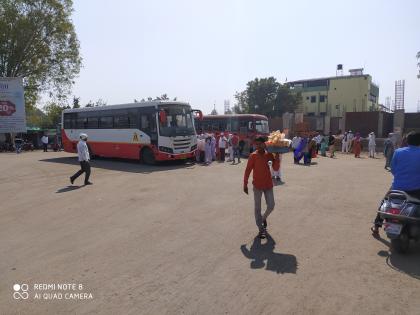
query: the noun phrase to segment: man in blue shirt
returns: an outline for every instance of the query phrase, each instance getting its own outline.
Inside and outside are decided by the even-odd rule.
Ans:
[[[408,146],[396,150],[394,153],[391,164],[391,170],[394,177],[391,189],[404,191],[408,194],[420,200],[420,132],[410,132],[407,136],[407,142]],[[374,235],[378,235],[378,230],[382,225],[382,220],[378,214],[375,220],[374,225],[371,229]]]

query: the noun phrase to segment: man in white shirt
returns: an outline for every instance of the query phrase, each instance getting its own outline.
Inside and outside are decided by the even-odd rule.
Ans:
[[[323,138],[320,133],[317,133],[317,135],[314,139],[317,145],[316,154],[318,154],[320,147],[322,139]]]
[[[43,148],[44,152],[47,152],[48,142],[48,136],[47,136],[44,134],[41,139],[42,145],[43,143]]]
[[[89,162],[90,158],[89,151],[87,144],[86,144],[88,136],[86,134],[82,133],[81,135],[80,133],[80,139],[77,145],[78,159],[80,163],[81,167],[81,169],[72,176],[70,178],[71,184],[73,184],[76,178],[77,179],[81,174],[85,173],[85,179],[84,184],[87,185],[92,185],[92,184],[89,180],[91,170]]]
[[[350,151],[352,143],[354,136],[354,135],[350,129],[347,134],[347,135],[346,152],[348,153]]]
[[[225,137],[223,132],[222,132],[219,139],[218,143],[220,155],[220,160],[221,162],[225,162],[225,152],[227,141],[226,137]]]
[[[375,133],[373,132],[372,131],[369,135],[369,140],[368,144],[369,152],[369,157],[371,158],[375,158],[375,154],[376,140]]]
[[[349,133],[345,132],[343,137],[342,140],[342,153],[348,153],[348,144],[347,146],[348,140],[348,134]]]

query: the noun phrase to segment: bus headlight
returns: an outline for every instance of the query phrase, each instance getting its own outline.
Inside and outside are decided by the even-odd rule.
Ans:
[[[166,152],[164,153],[169,153],[173,154],[173,149],[171,148],[166,147],[162,146],[159,146],[159,151]]]

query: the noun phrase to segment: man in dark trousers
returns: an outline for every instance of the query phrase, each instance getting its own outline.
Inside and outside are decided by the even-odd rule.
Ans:
[[[259,230],[259,238],[265,238],[266,236],[267,218],[274,209],[275,204],[274,199],[272,178],[268,162],[279,158],[277,154],[275,158],[272,153],[265,152],[265,143],[266,139],[263,137],[259,137],[255,139],[256,147],[256,151],[250,154],[244,176],[244,185],[243,189],[246,194],[248,194],[248,181],[251,171],[253,172],[253,178],[254,206],[256,224]],[[261,213],[261,201],[263,193],[268,207],[263,215]]]
[[[91,170],[89,162],[90,158],[88,147],[86,143],[87,141],[88,136],[86,134],[82,133],[81,135],[80,133],[80,139],[77,145],[78,159],[80,163],[81,167],[81,170],[80,170],[72,176],[70,177],[70,181],[72,185],[76,179],[82,174],[85,173],[85,179],[84,184],[87,185],[92,185],[92,184],[89,180]]]
[[[391,163],[391,171],[394,177],[391,188],[393,190],[398,190],[406,192],[409,195],[420,200],[420,132],[411,131],[407,136],[407,147],[403,147],[395,150]],[[371,228],[372,232],[376,238],[379,234],[379,228],[382,226],[383,220],[378,213],[374,222],[374,226]]]

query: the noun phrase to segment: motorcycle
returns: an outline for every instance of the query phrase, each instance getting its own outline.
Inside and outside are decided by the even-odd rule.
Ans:
[[[410,195],[403,191],[394,190],[390,190],[384,197],[378,210],[380,217],[384,220],[383,227],[387,236],[391,241],[391,248],[399,253],[406,253],[409,248],[410,240],[416,241],[420,241],[420,200]]]
[[[24,141],[22,147],[23,150],[26,151],[34,151],[34,145],[30,142],[28,142]]]

